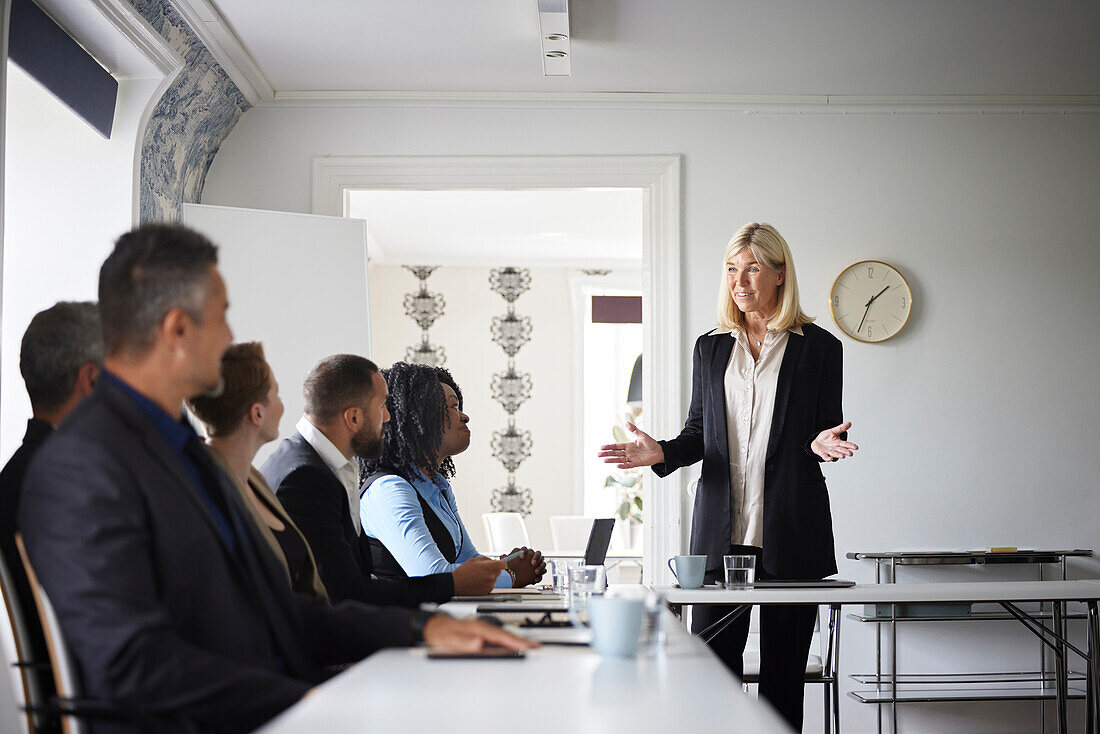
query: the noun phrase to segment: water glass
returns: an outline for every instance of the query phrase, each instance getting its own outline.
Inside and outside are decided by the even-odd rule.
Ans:
[[[755,563],[756,559],[754,555],[725,555],[724,560],[725,581],[724,585],[726,589],[743,589],[752,587],[755,580]]]
[[[581,565],[582,561],[562,559],[554,559],[550,560],[553,586],[554,593],[563,596],[567,596],[570,586],[570,570]]]
[[[569,606],[579,614],[585,611],[589,597],[602,594],[606,586],[605,579],[605,568],[601,565],[580,565],[570,568],[569,574],[570,578],[569,591]]]
[[[655,648],[661,647],[665,643],[665,638],[662,623],[662,616],[665,605],[664,597],[660,592],[649,590],[644,594],[644,613],[641,637],[642,643]]]

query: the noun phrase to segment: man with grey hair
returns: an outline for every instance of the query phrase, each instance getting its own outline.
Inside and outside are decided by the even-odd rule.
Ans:
[[[32,412],[23,441],[0,473],[0,550],[13,578],[26,621],[35,659],[45,659],[45,643],[31,599],[29,584],[14,543],[16,520],[25,474],[32,458],[61,421],[86,397],[91,393],[103,363],[104,347],[97,304],[91,302],[60,302],[34,316],[23,336],[20,353],[20,368],[31,403]],[[49,685],[48,676],[41,676],[43,684]]]
[[[98,309],[94,302],[60,302],[34,316],[23,336],[20,354],[20,368],[31,403],[32,413],[22,445],[12,456],[0,474],[0,544],[5,560],[18,578],[23,575],[15,549],[13,537],[16,529],[16,515],[24,476],[31,459],[60,422],[86,397],[91,393],[103,363],[104,349]]]

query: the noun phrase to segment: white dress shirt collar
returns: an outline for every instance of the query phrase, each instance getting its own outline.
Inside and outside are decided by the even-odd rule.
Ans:
[[[354,458],[349,459],[338,449],[324,433],[303,416],[296,425],[296,430],[314,449],[343,485],[347,493],[350,513],[357,535],[361,533],[361,521],[359,515],[359,467]]]

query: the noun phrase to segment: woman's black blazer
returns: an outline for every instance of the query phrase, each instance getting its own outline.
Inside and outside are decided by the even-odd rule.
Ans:
[[[819,459],[808,447],[821,430],[842,424],[842,348],[839,340],[819,327],[809,324],[802,327],[803,336],[790,332],[780,371],[764,470],[763,565],[775,578],[802,579],[824,578],[837,572],[828,495]],[[691,554],[707,555],[707,570],[722,569],[722,558],[731,543],[729,465],[724,377],[736,337],[728,333],[711,332],[698,338],[693,355],[692,395],[688,417],[681,433],[674,439],[661,442],[666,462],[651,467],[659,477],[703,459],[703,465],[694,505],[690,546]]]

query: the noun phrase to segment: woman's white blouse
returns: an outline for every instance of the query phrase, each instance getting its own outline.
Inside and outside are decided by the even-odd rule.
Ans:
[[[763,341],[759,359],[754,361],[743,332],[728,332],[735,341],[724,377],[730,481],[731,544],[762,547],[763,533],[764,468],[780,369],[790,332],[768,330]],[[790,330],[801,336],[803,331],[798,327]]]

